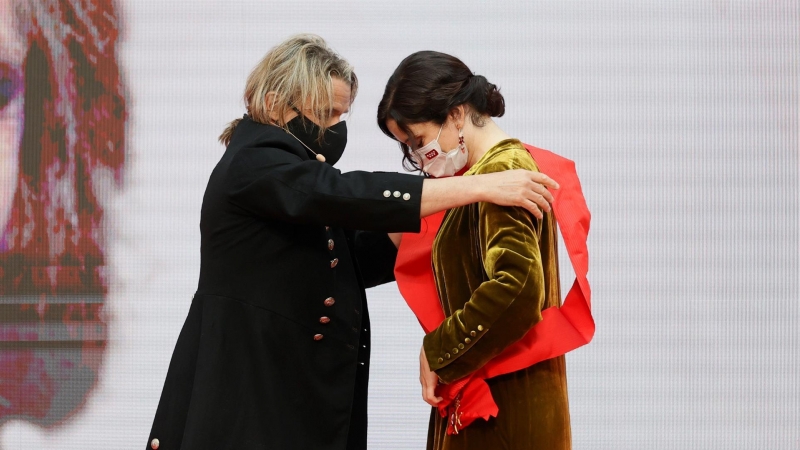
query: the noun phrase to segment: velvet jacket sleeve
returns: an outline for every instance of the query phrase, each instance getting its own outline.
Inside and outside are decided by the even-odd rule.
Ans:
[[[443,382],[451,382],[476,371],[506,348],[521,338],[540,320],[544,297],[544,276],[539,246],[541,222],[522,208],[500,206],[487,203],[480,203],[467,208],[477,208],[477,215],[471,210],[473,245],[477,245],[482,265],[482,280],[462,308],[454,311],[439,327],[424,337],[423,344],[430,366]],[[523,158],[515,158],[510,161],[488,165],[482,173],[518,168],[536,170],[532,160],[527,161]],[[451,270],[477,270],[464,267],[464,263],[449,264]]]
[[[343,173],[329,165],[315,160],[303,160],[294,154],[274,148],[243,148],[232,158],[227,175],[230,202],[248,213],[261,217],[297,224],[314,224],[354,229],[391,232],[415,232],[419,230],[422,184],[422,177],[396,173],[377,173],[358,171]]]

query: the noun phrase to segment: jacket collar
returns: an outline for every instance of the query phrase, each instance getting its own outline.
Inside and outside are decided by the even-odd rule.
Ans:
[[[255,121],[246,114],[237,126],[230,143],[229,148],[252,148],[265,147],[274,148],[292,153],[304,160],[308,160],[312,159],[302,144],[280,127],[275,125],[263,124]]]

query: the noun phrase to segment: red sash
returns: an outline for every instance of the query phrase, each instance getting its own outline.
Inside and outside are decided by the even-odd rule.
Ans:
[[[485,379],[527,368],[537,363],[566,353],[591,341],[596,328],[591,313],[591,290],[586,276],[588,271],[588,252],[586,244],[590,221],[590,216],[573,162],[546,150],[525,145],[541,171],[559,183],[561,189],[553,190],[553,211],[576,276],[575,280],[561,307],[547,308],[542,313],[542,321],[533,327],[523,338],[512,345],[473,374],[446,385],[439,385],[436,393],[444,399],[437,408],[442,417],[450,416],[447,434],[455,434],[478,418],[486,420],[497,415],[498,410]],[[431,265],[431,248],[444,216],[444,211],[422,219],[421,233],[407,233],[403,235],[395,266],[395,274],[399,290],[426,333],[431,333],[445,318],[438,295]]]

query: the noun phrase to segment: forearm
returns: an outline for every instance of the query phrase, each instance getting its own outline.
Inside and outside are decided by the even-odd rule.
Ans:
[[[242,149],[230,164],[224,182],[229,202],[249,214],[289,223],[336,226],[348,229],[393,232],[416,232],[420,227],[419,214],[423,180],[417,176],[393,173],[375,173],[356,171],[343,174],[334,168],[316,161],[303,161],[285,152],[260,148]]]
[[[443,381],[450,382],[462,377],[478,369],[520,338],[541,319],[541,307],[544,295],[541,273],[537,270],[535,261],[528,261],[527,266],[520,263],[517,267],[524,270],[510,273],[499,280],[494,280],[482,283],[462,309],[456,310],[437,327],[423,338],[423,346],[428,359],[430,368],[436,372]]]
[[[448,383],[455,381],[478,370],[520,339],[537,323],[541,320],[541,302],[544,295],[536,295],[529,297],[518,298],[489,326],[476,328],[465,332],[454,331],[448,336],[432,334],[426,335],[422,345],[429,360],[435,363],[434,369],[441,380]],[[445,364],[438,363],[439,358],[443,358]]]
[[[521,169],[515,169],[495,173],[435,179],[424,179],[422,186],[420,216],[425,217],[444,210],[479,202],[487,202],[505,206],[518,206],[526,209],[537,218],[543,218],[541,210],[550,211],[549,203],[554,199],[547,188],[558,188],[558,184],[542,173]]]
[[[421,209],[420,213],[421,217],[425,217],[441,211],[458,207],[482,201],[489,201],[485,196],[483,176],[461,176],[436,179],[425,179],[422,186]]]

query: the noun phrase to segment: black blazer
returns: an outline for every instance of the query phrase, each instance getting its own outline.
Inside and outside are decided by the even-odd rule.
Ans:
[[[238,126],[223,157],[212,172],[204,197],[201,215],[201,265],[198,289],[175,347],[147,446],[151,450],[156,438],[159,450],[245,449],[366,449],[367,388],[369,361],[369,321],[364,289],[393,280],[395,249],[385,232],[418,232],[422,177],[407,174],[356,172],[345,173],[309,157],[302,145],[280,128],[244,119]]]

